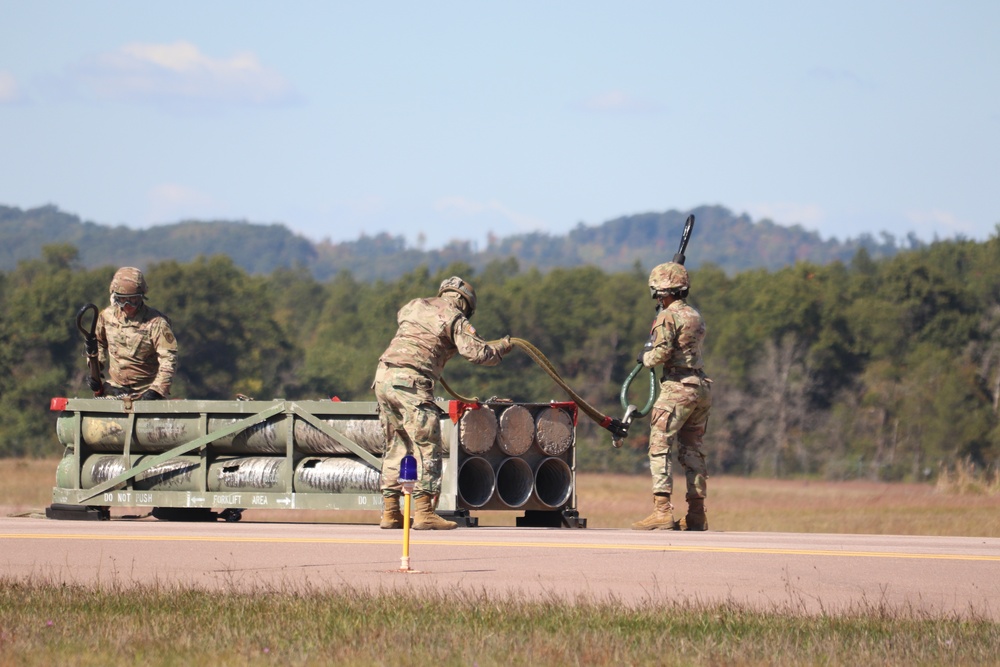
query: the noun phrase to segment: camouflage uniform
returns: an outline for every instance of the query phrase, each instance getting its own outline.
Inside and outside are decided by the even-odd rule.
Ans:
[[[473,363],[485,366],[497,366],[506,350],[495,348],[479,337],[476,331],[460,308],[460,298],[452,292],[446,292],[440,297],[414,299],[398,311],[398,331],[379,361],[373,385],[380,412],[380,419],[387,436],[387,446],[382,465],[382,488],[384,497],[397,496],[402,492],[398,478],[401,459],[411,453],[417,458],[421,471],[413,496],[438,496],[440,489],[442,449],[440,423],[441,411],[434,402],[434,389],[447,361],[457,353]]]
[[[647,367],[663,365],[661,392],[651,412],[651,428],[649,446],[649,458],[654,494],[671,494],[673,483],[670,457],[673,444],[679,441],[678,460],[685,471],[687,486],[686,499],[704,499],[707,494],[707,471],[702,445],[712,402],[710,381],[703,372],[702,346],[706,333],[705,324],[700,314],[683,299],[678,299],[657,314],[651,333],[652,349],[643,355],[643,365]]]
[[[143,303],[130,318],[115,304],[105,308],[98,317],[95,332],[98,343],[98,357],[102,368],[107,369],[109,378],[106,394],[140,393],[150,388],[164,397],[168,396],[177,365],[177,346],[168,317]]]

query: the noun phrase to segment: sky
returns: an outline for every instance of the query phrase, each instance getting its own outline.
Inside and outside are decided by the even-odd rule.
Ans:
[[[997,234],[1000,207],[1000,2],[989,0],[706,1],[356,2],[109,1],[0,0],[0,205],[27,209],[50,204],[94,223],[142,228],[189,219],[280,223],[314,241],[348,241],[385,232],[423,248],[536,231],[555,234],[629,215],[713,205],[843,240],[864,233],[984,240]]]

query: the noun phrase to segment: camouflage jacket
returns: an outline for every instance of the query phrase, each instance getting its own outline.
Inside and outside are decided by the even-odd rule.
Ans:
[[[701,378],[703,371],[702,347],[706,334],[706,327],[703,319],[699,312],[682,299],[673,302],[666,308],[660,311],[653,323],[651,332],[652,350],[644,354],[643,363],[647,368],[662,364],[664,368],[664,379],[679,381],[696,376]]]
[[[501,360],[501,355],[477,334],[476,330],[462,312],[448,299],[440,297],[428,298],[419,298],[409,302],[399,310],[397,317],[399,327],[396,334],[380,358],[381,363],[411,368],[438,381],[446,363],[457,353],[471,362],[486,366],[496,366]]]
[[[113,305],[106,308],[99,314],[95,332],[98,343],[98,356],[102,369],[107,369],[110,383],[136,391],[141,391],[150,388],[167,397],[177,365],[177,346],[168,317],[144,304],[129,319],[122,310]]]

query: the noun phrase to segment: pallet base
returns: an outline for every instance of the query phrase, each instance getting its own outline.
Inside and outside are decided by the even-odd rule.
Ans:
[[[588,520],[579,516],[577,510],[567,508],[560,511],[556,510],[549,511],[543,510],[526,510],[524,515],[516,518],[516,527],[585,528]]]
[[[78,505],[73,505],[58,503],[54,503],[46,508],[46,515],[47,519],[66,520],[97,521],[110,519],[110,510],[106,507],[101,507]]]

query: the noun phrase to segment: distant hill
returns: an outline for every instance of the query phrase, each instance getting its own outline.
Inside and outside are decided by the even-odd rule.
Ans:
[[[70,243],[77,247],[81,263],[88,268],[109,265],[144,265],[169,259],[186,262],[200,255],[226,254],[249,273],[267,273],[279,268],[304,267],[321,281],[346,270],[361,280],[392,280],[424,264],[435,270],[454,262],[464,262],[480,270],[493,261],[514,257],[522,269],[536,267],[542,270],[591,264],[610,272],[629,270],[638,264],[645,268],[670,259],[677,249],[685,218],[692,212],[698,221],[686,256],[689,267],[711,262],[731,274],[754,268],[775,270],[802,260],[824,265],[836,261],[849,262],[861,247],[873,258],[891,256],[905,246],[884,231],[878,240],[869,234],[844,241],[826,240],[798,225],[787,227],[765,220],[754,222],[746,215],[735,215],[722,206],[703,206],[690,211],[639,214],[617,218],[596,226],[579,225],[566,235],[531,233],[492,239],[486,249],[477,249],[468,241],[455,241],[443,248],[425,251],[406,246],[405,239],[383,233],[340,243],[314,243],[279,224],[260,224],[243,221],[185,221],[142,229],[96,224],[50,206],[25,210],[0,205],[0,270],[12,270],[20,260],[40,257],[43,244]],[[918,247],[922,244],[910,235],[905,248]]]

